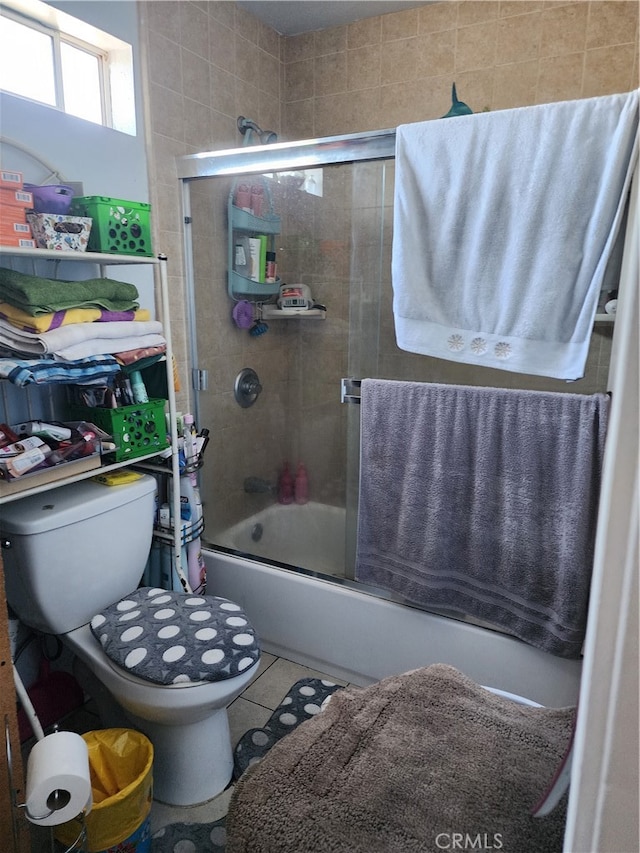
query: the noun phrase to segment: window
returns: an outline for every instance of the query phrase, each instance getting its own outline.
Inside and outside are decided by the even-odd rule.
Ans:
[[[0,90],[32,100],[86,120],[134,135],[136,131],[133,85],[132,50],[130,45],[82,21],[35,0],[5,0],[0,11]]]

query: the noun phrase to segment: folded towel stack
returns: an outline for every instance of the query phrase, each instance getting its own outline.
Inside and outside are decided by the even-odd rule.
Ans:
[[[166,350],[166,341],[161,323],[151,320],[149,310],[140,307],[138,290],[133,284],[102,278],[79,281],[64,281],[26,274],[10,269],[0,268],[0,346],[11,351],[8,358],[0,360],[0,373],[16,384],[55,382],[79,384],[94,384],[105,380],[125,368],[135,368],[140,359],[159,358]],[[67,369],[53,368],[54,363],[65,363]]]

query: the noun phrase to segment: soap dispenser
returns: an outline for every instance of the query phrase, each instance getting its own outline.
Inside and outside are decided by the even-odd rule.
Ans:
[[[295,502],[298,504],[306,504],[308,501],[308,476],[306,468],[301,462],[298,465],[295,481]]]
[[[294,483],[293,478],[290,472],[288,462],[285,462],[282,472],[280,474],[278,481],[278,502],[282,504],[291,504],[294,499]]]

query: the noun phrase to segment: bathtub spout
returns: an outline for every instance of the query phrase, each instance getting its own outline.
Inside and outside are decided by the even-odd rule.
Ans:
[[[274,485],[263,479],[258,477],[249,477],[244,479],[244,491],[247,493],[266,493],[275,494],[276,489]]]

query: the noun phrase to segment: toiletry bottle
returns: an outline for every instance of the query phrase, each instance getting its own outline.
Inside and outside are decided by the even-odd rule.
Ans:
[[[190,413],[183,414],[183,438],[184,440],[183,445],[186,464],[188,469],[192,468],[196,465],[198,456],[197,447],[197,434],[194,422],[194,416]],[[195,470],[190,470],[191,481],[194,487],[197,483]]]
[[[250,206],[252,214],[257,217],[261,217],[263,212],[264,190],[262,186],[258,185],[251,185]]]
[[[272,284],[276,283],[276,253],[268,251],[266,253],[266,270],[265,283]]]
[[[294,485],[293,478],[289,470],[288,462],[285,462],[281,473],[278,480],[278,501],[282,504],[291,504],[294,499]]]
[[[295,502],[298,504],[306,504],[308,501],[308,475],[305,466],[299,462],[295,480]]]
[[[134,402],[139,404],[146,403],[149,401],[148,395],[140,371],[135,370],[130,373],[130,379],[133,397]]]
[[[235,192],[234,204],[238,207],[248,212],[251,212],[251,190],[248,184],[243,184],[239,184]]]

